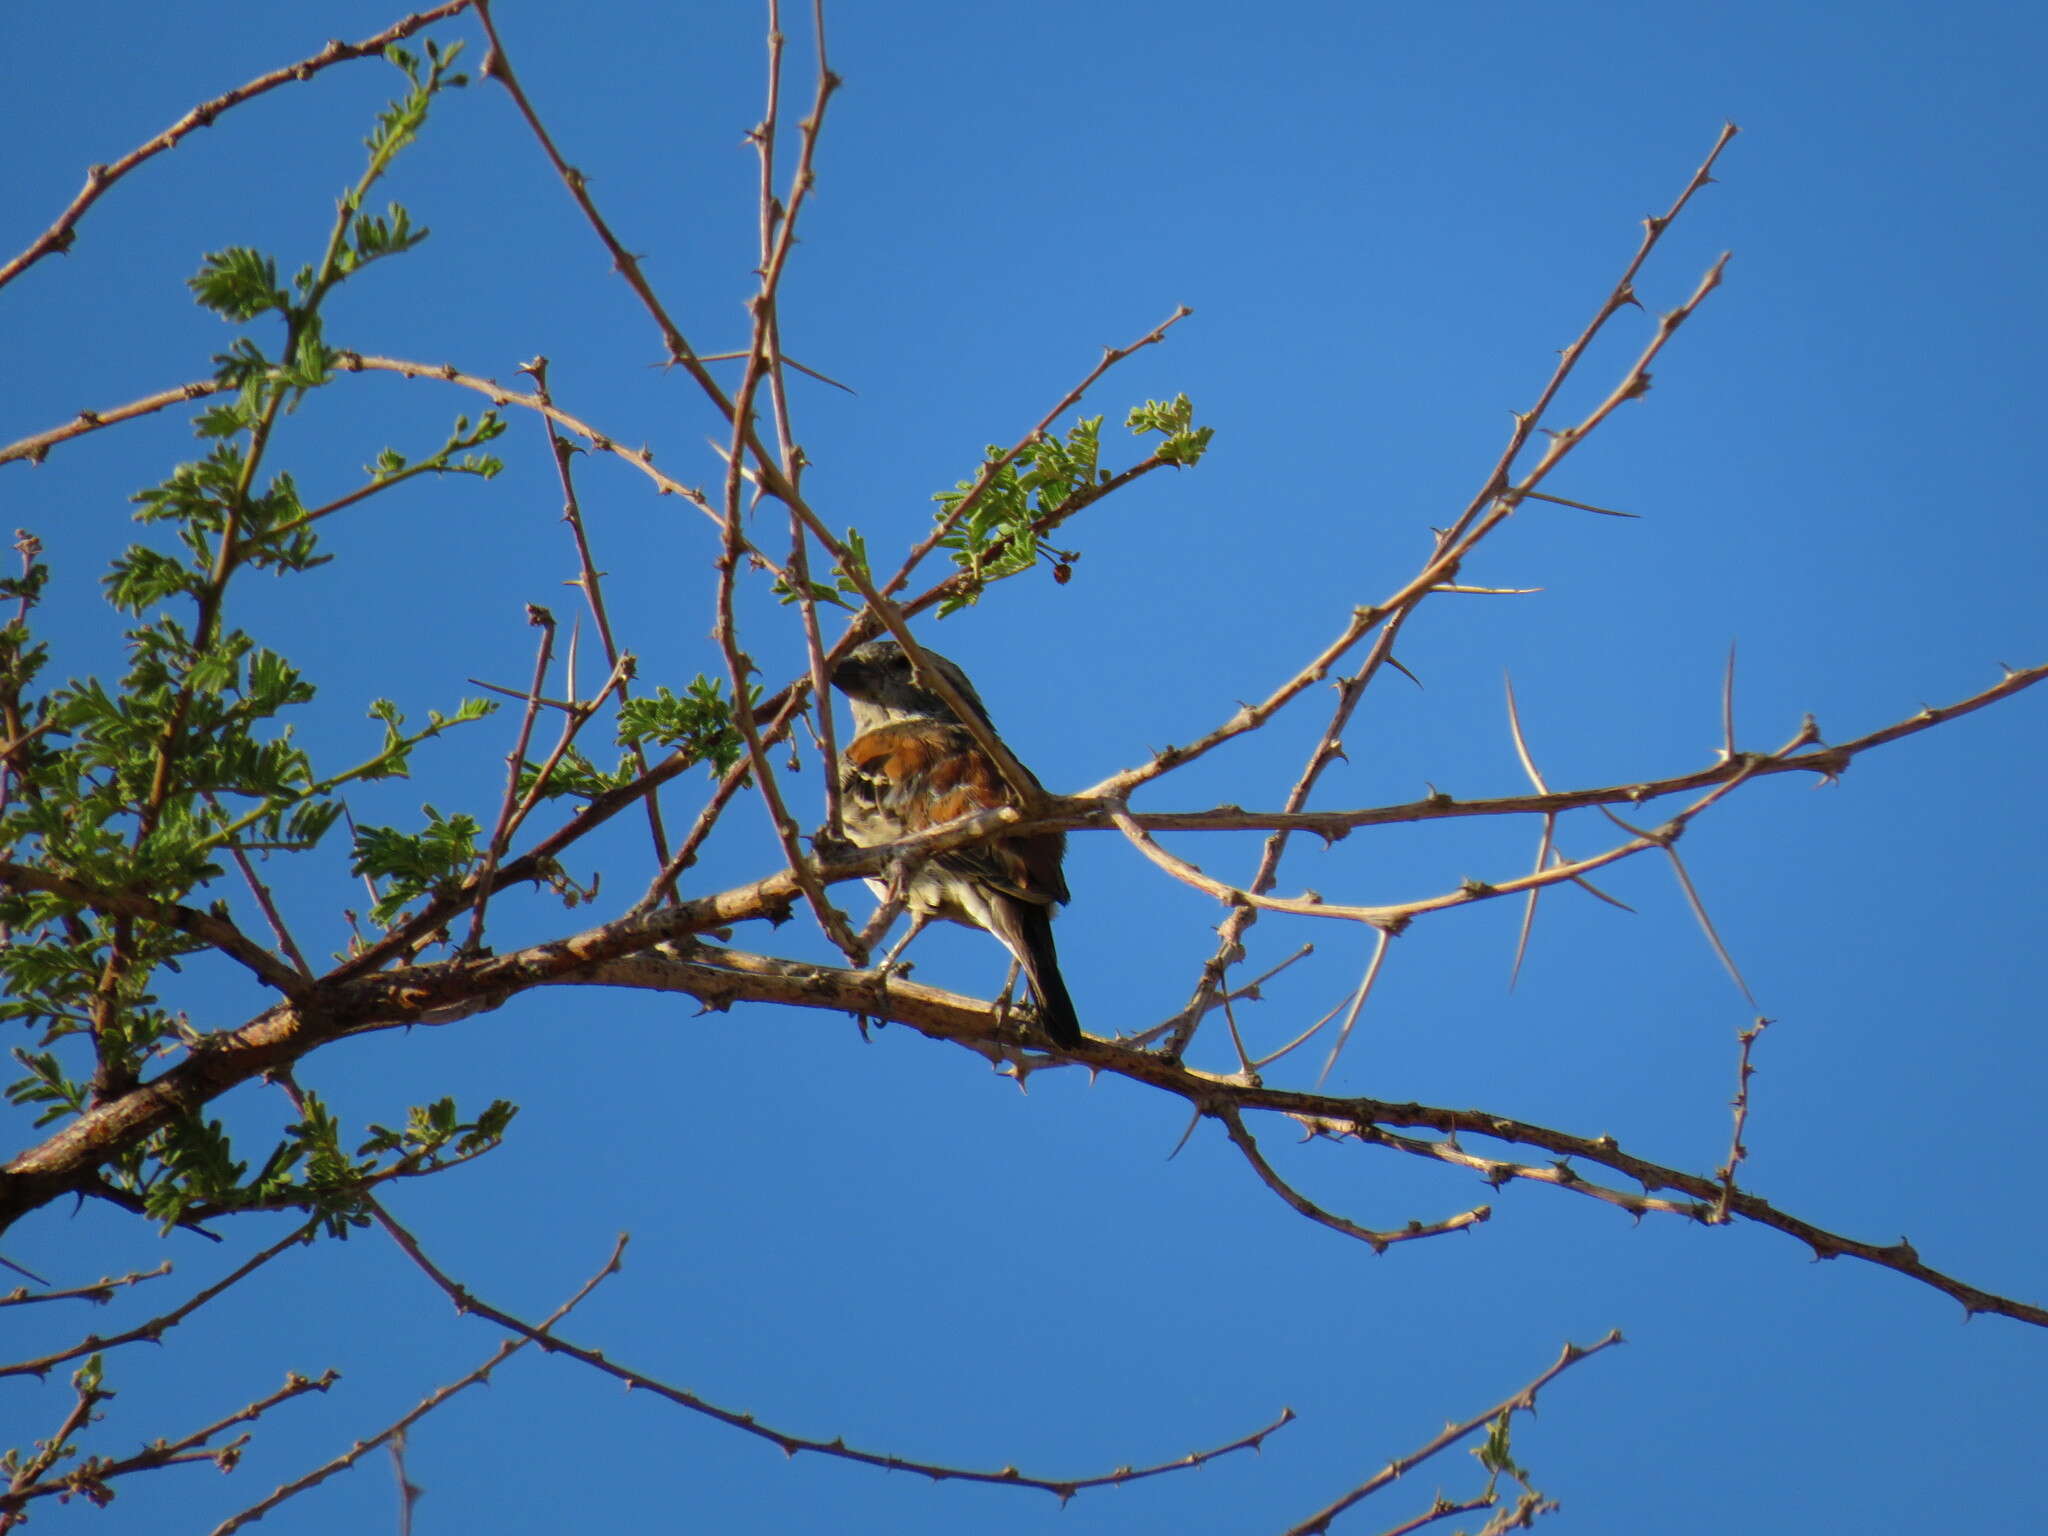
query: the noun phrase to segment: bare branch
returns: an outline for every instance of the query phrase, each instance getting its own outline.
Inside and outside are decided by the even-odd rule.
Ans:
[[[1538,1394],[1549,1382],[1578,1362],[1624,1341],[1617,1329],[1587,1348],[1567,1343],[1556,1362],[1514,1394],[1469,1420],[1449,1427],[1417,1450],[1390,1463],[1387,1467],[1301,1522],[1289,1528],[1285,1536],[1322,1536],[1336,1517],[1426,1461],[1504,1415],[1517,1411],[1534,1412]]]
[[[602,577],[596,566],[572,471],[573,449],[544,408],[539,414],[564,497],[563,520],[570,528],[577,553],[580,572],[576,582],[588,605],[609,666],[618,673],[622,658],[603,596]],[[658,795],[650,793],[645,800],[657,862],[664,862],[669,854]],[[538,357],[521,367],[535,381],[535,395],[543,407],[551,405],[547,383],[548,359]],[[637,740],[630,745],[630,754],[643,776],[649,767],[644,745]],[[630,678],[620,681],[620,698],[628,697]]]
[[[451,1398],[474,1385],[488,1382],[495,1368],[531,1341],[523,1336],[503,1342],[493,1354],[478,1367],[457,1380],[435,1390],[389,1426],[312,1471],[274,1490],[271,1494],[216,1526],[210,1536],[224,1536],[260,1519],[272,1509],[351,1466],[379,1445],[400,1440],[410,1426]],[[566,1316],[605,1279],[619,1271],[627,1237],[621,1233],[606,1263],[540,1324],[542,1333]]]
[[[1065,1501],[1084,1489],[1124,1485],[1147,1478],[1196,1467],[1239,1450],[1258,1450],[1266,1437],[1294,1419],[1291,1408],[1260,1429],[1228,1443],[1144,1468],[1121,1467],[1111,1472],[1070,1479],[1055,1479],[1024,1474],[1012,1466],[992,1471],[948,1466],[852,1448],[840,1440],[822,1441],[799,1436],[759,1423],[753,1415],[736,1412],[607,1359],[603,1354],[557,1337],[546,1327],[526,1323],[486,1302],[450,1278],[424,1254],[414,1237],[379,1206],[375,1213],[389,1235],[450,1299],[459,1313],[481,1317],[548,1350],[577,1360],[628,1385],[772,1443],[790,1457],[804,1451],[886,1470],[917,1472],[938,1482],[955,1481],[1040,1489]]]
[[[133,1272],[119,1279],[105,1278],[92,1285],[66,1289],[32,1292],[23,1287],[0,1297],[0,1307],[64,1300],[81,1299],[102,1305],[111,1301],[118,1289],[169,1275],[172,1271],[172,1264],[166,1259],[155,1269],[144,1272]]]
[[[513,817],[519,798],[519,777],[527,761],[529,744],[553,650],[557,624],[551,613],[540,605],[527,604],[528,623],[542,631],[536,650],[533,676],[513,748],[507,757],[507,780],[498,817],[489,838],[482,868],[478,877],[479,897],[473,909],[470,932],[462,948],[472,951],[480,947],[491,886],[491,878],[511,838]],[[537,792],[546,783],[543,777],[534,786]]]
[[[307,1243],[320,1224],[320,1217],[302,1224],[278,1242],[258,1253],[218,1282],[202,1290],[176,1308],[124,1332],[104,1337],[91,1333],[74,1346],[40,1358],[0,1365],[0,1378],[21,1375],[41,1376],[64,1362],[141,1341],[160,1342],[164,1333],[290,1248]]]
[[[1750,1081],[1755,1071],[1751,1061],[1752,1046],[1773,1021],[1759,1016],[1751,1027],[1738,1032],[1738,1086],[1732,1102],[1732,1125],[1729,1158],[1715,1174],[1722,1184],[1721,1194],[1708,1220],[1721,1225],[1729,1221],[1729,1206],[1736,1194],[1735,1173],[1747,1153],[1744,1137],[1750,1106],[1749,1093]]]
[[[1376,934],[1373,954],[1353,995],[1343,1024],[1316,1081],[1319,1088],[1334,1067],[1365,1004],[1378,977],[1394,935],[1393,930],[1382,928]]]
[[[1378,1255],[1397,1242],[1467,1230],[1491,1218],[1491,1207],[1483,1205],[1438,1222],[1427,1224],[1412,1220],[1402,1228],[1377,1231],[1360,1226],[1317,1205],[1282,1179],[1261,1153],[1235,1106],[1223,1101],[1208,1112],[1223,1123],[1231,1139],[1266,1186],[1299,1213],[1326,1227],[1367,1244]]]
[[[380,56],[386,48],[431,24],[469,10],[474,0],[453,0],[436,8],[408,16],[383,31],[354,44],[331,41],[317,54],[264,75],[193,108],[163,132],[109,164],[90,166],[84,187],[45,232],[0,269],[0,288],[50,253],[68,251],[74,243],[78,221],[113,184],[148,159],[173,148],[190,133],[212,125],[224,112],[284,84],[306,81],[332,64],[369,56]]]
[[[209,1448],[208,1441],[237,1424],[254,1422],[279,1404],[312,1392],[326,1392],[340,1375],[331,1369],[312,1379],[291,1371],[280,1389],[175,1441],[158,1441],[129,1456],[117,1459],[90,1457],[58,1475],[24,1483],[19,1478],[5,1494],[0,1494],[0,1532],[21,1521],[20,1510],[33,1499],[55,1495],[67,1498],[78,1494],[104,1505],[114,1493],[106,1485],[113,1479],[166,1466],[205,1461],[231,1471],[250,1437],[245,1434],[224,1445]],[[87,1397],[82,1394],[79,1403],[89,1408]]]

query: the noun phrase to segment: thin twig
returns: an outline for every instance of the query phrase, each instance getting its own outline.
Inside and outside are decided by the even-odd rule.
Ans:
[[[489,899],[492,893],[492,877],[511,839],[513,814],[518,803],[520,774],[527,762],[530,739],[539,708],[539,701],[552,656],[557,624],[551,612],[537,604],[527,604],[528,623],[540,630],[532,679],[513,747],[507,758],[507,776],[499,814],[490,836],[476,882],[479,889],[468,936],[461,949],[471,953],[480,948]]]
[[[0,269],[0,288],[51,252],[67,252],[76,240],[75,227],[86,212],[113,184],[148,159],[173,148],[190,133],[212,125],[224,112],[284,84],[306,81],[332,64],[369,56],[381,56],[386,48],[426,26],[469,9],[473,0],[452,0],[436,8],[408,16],[383,31],[354,44],[331,41],[319,53],[261,76],[193,108],[161,133],[109,164],[95,164],[88,169],[84,187],[45,232]]]
[[[1099,360],[1082,379],[1045,412],[1036,424],[1007,450],[984,464],[960,501],[951,507],[930,533],[907,553],[901,566],[881,590],[890,597],[903,588],[919,564],[978,506],[998,477],[1021,454],[1044,437],[1055,421],[1079,403],[1107,372],[1142,349],[1162,343],[1170,329],[1194,312],[1184,304],[1144,335],[1123,347],[1105,347]]]
[[[1319,1088],[1325,1081],[1336,1063],[1368,998],[1381,969],[1394,936],[1393,931],[1383,928],[1377,931],[1373,954],[1353,995],[1343,1024],[1316,1081]]]
[[[1517,1411],[1533,1413],[1540,1390],[1564,1371],[1584,1359],[1624,1341],[1616,1329],[1591,1346],[1582,1347],[1567,1343],[1556,1362],[1508,1398],[1461,1424],[1453,1424],[1417,1450],[1388,1464],[1386,1468],[1301,1522],[1289,1528],[1284,1536],[1322,1536],[1336,1517],[1431,1458],[1504,1415]]]
[[[42,1478],[58,1462],[76,1454],[71,1438],[95,1419],[97,1406],[115,1395],[93,1383],[98,1372],[87,1370],[73,1375],[73,1398],[64,1418],[52,1435],[38,1442],[38,1449],[21,1463],[10,1478],[4,1495],[0,1495],[0,1536],[27,1520],[20,1512]]]
[[[1723,754],[1725,758],[1732,761],[1737,755],[1734,719],[1734,696],[1736,653],[1736,642],[1731,641],[1724,674],[1722,698]]]
[[[22,1286],[0,1297],[0,1308],[44,1302],[81,1299],[104,1305],[112,1300],[117,1289],[168,1276],[172,1271],[172,1263],[166,1259],[155,1269],[144,1272],[132,1272],[121,1278],[104,1278],[95,1284],[66,1289],[31,1292]]]
[[[1320,1032],[1341,1012],[1345,1011],[1349,998],[1356,996],[1355,988],[1353,993],[1341,999],[1309,1026],[1297,1034],[1294,1038],[1266,1056],[1251,1062],[1251,1069],[1256,1072],[1261,1072],[1275,1061],[1282,1059]],[[1225,1000],[1219,999],[1219,1006]]]
[[[289,931],[268,887],[256,873],[252,862],[239,842],[230,840],[226,847],[282,949],[304,980],[311,982],[314,973],[304,954]],[[227,821],[227,814],[217,795],[209,790],[203,792],[203,797],[223,823]]]
[[[754,1416],[727,1409],[614,1362],[598,1352],[561,1339],[545,1327],[525,1323],[486,1302],[448,1276],[423,1253],[415,1237],[379,1206],[375,1213],[389,1235],[423,1272],[447,1295],[460,1313],[480,1317],[558,1354],[567,1355],[625,1383],[774,1444],[790,1457],[805,1451],[887,1470],[917,1472],[936,1481],[950,1480],[1039,1489],[1055,1494],[1063,1502],[1085,1488],[1117,1486],[1201,1465],[1235,1451],[1260,1448],[1265,1438],[1294,1419],[1290,1408],[1261,1429],[1222,1445],[1156,1465],[1070,1479],[1053,1479],[1025,1474],[1012,1467],[991,1471],[954,1467],[855,1449],[838,1439],[823,1441],[802,1437],[759,1423]]]
[[[1611,517],[1630,519],[1640,519],[1640,514],[1603,507],[1531,489],[1522,493],[1524,498],[1562,505]]]
[[[616,671],[621,663],[621,652],[613,631],[602,590],[602,574],[597,569],[574,480],[572,458],[574,451],[552,417],[544,411],[539,413],[564,497],[563,520],[570,528],[577,553],[579,574],[576,582],[590,610],[608,665]],[[669,856],[658,794],[650,793],[645,800],[657,864],[664,863]],[[552,404],[547,385],[548,358],[539,355],[520,369],[534,379],[536,397],[545,407]],[[644,744],[636,739],[628,748],[637,768],[644,775],[649,767]],[[630,695],[630,680],[622,680],[618,691],[622,701]]]
[[[1355,609],[1343,632],[1312,661],[1260,704],[1242,706],[1235,716],[1188,748],[1171,748],[1156,755],[1151,763],[1122,772],[1090,791],[1122,800],[1137,786],[1259,726],[1311,684],[1322,680],[1373,627],[1385,624],[1363,667],[1340,684],[1338,704],[1288,799],[1288,811],[1299,811],[1322,768],[1341,755],[1340,732],[1382,665],[1392,664],[1393,638],[1417,604],[1453,578],[1461,562],[1565,456],[1621,402],[1648,389],[1647,365],[1671,334],[1719,280],[1719,263],[1690,300],[1662,320],[1651,344],[1615,391],[1584,421],[1554,438],[1549,453],[1510,491],[1509,474],[1535,426],[1607,320],[1622,307],[1635,303],[1632,281],[1665,230],[1699,188],[1711,180],[1711,168],[1736,131],[1731,123],[1665,216],[1650,219],[1636,255],[1578,340],[1566,349],[1550,381],[1529,411],[1518,414],[1508,444],[1481,489],[1450,528],[1439,533],[1433,553],[1417,577],[1377,606]],[[1241,904],[1225,918],[1216,951],[1205,965],[1188,1016],[1196,1019],[1206,1012],[1201,999],[1222,987],[1224,973],[1242,952],[1242,936],[1258,914],[1251,904]],[[1269,836],[1248,891],[1261,895],[1272,887],[1288,838],[1283,830]],[[1178,1058],[1192,1039],[1185,1026],[1168,1040],[1164,1053]]]
[[[1438,1222],[1426,1223],[1412,1220],[1402,1228],[1379,1231],[1362,1227],[1321,1207],[1288,1184],[1264,1158],[1236,1107],[1224,1101],[1207,1111],[1225,1126],[1227,1133],[1261,1180],[1293,1209],[1317,1223],[1367,1244],[1377,1255],[1396,1243],[1466,1230],[1491,1218],[1491,1207],[1482,1205]]]
[[[1511,735],[1519,761],[1538,795],[1549,794],[1549,789],[1536,765],[1523,732],[1511,677],[1504,669],[1503,676]],[[1541,890],[1533,886],[1528,893],[1511,968],[1509,987],[1513,988],[1519,975],[1532,929]],[[1540,871],[1547,866],[1553,848],[1555,815],[1545,815],[1534,868]]]
[[[225,1536],[263,1517],[268,1511],[351,1466],[379,1445],[400,1439],[415,1422],[471,1386],[488,1381],[497,1366],[526,1346],[530,1339],[523,1337],[503,1341],[488,1359],[464,1376],[435,1390],[392,1424],[319,1467],[276,1489],[267,1497],[216,1526],[210,1536]],[[543,1332],[565,1317],[606,1278],[619,1271],[627,1237],[621,1233],[605,1264],[540,1324]]]
[[[341,1373],[331,1369],[312,1379],[291,1371],[280,1389],[175,1441],[158,1441],[129,1456],[117,1459],[90,1457],[56,1477],[12,1488],[0,1498],[0,1531],[19,1520],[18,1510],[35,1498],[56,1495],[67,1498],[80,1493],[102,1505],[114,1496],[106,1484],[115,1478],[177,1464],[210,1461],[223,1471],[232,1470],[249,1438],[246,1433],[223,1446],[207,1447],[208,1440],[237,1424],[252,1422],[282,1403],[314,1391],[325,1393]]]
[[[1209,999],[1206,1006],[1211,1009],[1222,1006],[1224,1000],[1260,999],[1262,984],[1314,952],[1314,945],[1305,943],[1268,970],[1230,992]],[[1132,1047],[1143,1046],[1181,1026],[1188,1012],[1184,1008],[1166,1019],[1135,1033],[1118,1037],[1118,1044]],[[1333,1009],[1319,1024],[1312,1026],[1294,1041],[1255,1066],[1278,1059],[1311,1035],[1335,1013]]]
[[[1407,1536],[1437,1521],[1494,1507],[1498,1498],[1490,1492],[1484,1495],[1463,1501],[1450,1501],[1439,1495],[1429,1510],[1382,1532],[1379,1536]]]
[[[798,216],[815,182],[813,159],[826,108],[838,82],[823,62],[823,30],[818,37],[821,58],[816,95],[810,115],[800,125],[800,151],[786,198],[777,198],[774,182],[774,147],[779,132],[782,38],[777,0],[769,0],[767,104],[764,119],[752,134],[760,161],[759,214],[760,283],[752,303],[753,331],[746,366],[729,415],[731,440],[725,452],[726,472],[721,518],[725,538],[718,560],[714,635],[724,656],[733,695],[733,719],[743,739],[756,788],[789,868],[824,933],[857,965],[867,958],[845,915],[830,900],[804,857],[798,824],[788,810],[752,708],[752,662],[741,646],[737,626],[736,587],[745,541],[745,454],[753,442],[754,399],[765,381],[775,395],[779,376],[774,328],[777,294],[793,243]],[[786,406],[775,412],[782,451],[776,463],[796,530],[799,558],[803,532],[796,489],[801,472],[800,456],[790,438]],[[808,581],[793,574],[785,579],[799,596],[808,592]],[[824,676],[823,661],[814,654],[813,679]]]
[[[1716,1174],[1722,1185],[1722,1191],[1709,1220],[1717,1225],[1730,1221],[1730,1204],[1737,1192],[1735,1178],[1737,1168],[1748,1154],[1744,1137],[1750,1106],[1750,1080],[1755,1071],[1751,1061],[1752,1046],[1773,1021],[1759,1016],[1751,1027],[1738,1032],[1738,1086],[1732,1102],[1732,1127],[1729,1157]]]
[[[104,1337],[91,1333],[75,1346],[36,1359],[0,1365],[0,1378],[21,1375],[41,1376],[66,1361],[140,1341],[160,1342],[163,1334],[191,1314],[292,1247],[307,1243],[324,1219],[317,1216],[298,1227],[280,1241],[259,1252],[221,1280],[204,1289],[173,1310],[123,1332]]]

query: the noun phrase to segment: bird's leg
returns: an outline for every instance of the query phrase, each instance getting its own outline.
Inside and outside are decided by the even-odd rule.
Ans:
[[[928,922],[929,914],[913,912],[910,927],[901,940],[889,950],[879,963],[871,967],[866,974],[872,978],[878,1018],[886,1013],[886,1000],[891,980],[898,968],[898,958]],[[891,898],[877,914],[877,920],[870,921],[869,932],[885,932],[887,924],[877,921],[885,914],[891,922],[896,914],[891,908],[893,903],[900,909],[900,898]],[[867,1021],[864,1016],[859,1022],[863,1039],[867,1038]],[[865,932],[862,940],[871,942]]]
[[[864,952],[870,952],[883,938],[907,905],[907,872],[899,866],[892,866],[885,881],[870,880],[868,884],[879,898],[877,906],[857,938]],[[917,931],[914,923],[911,936]],[[891,950],[891,960],[897,951]]]
[[[996,1001],[996,1030],[999,1035],[1006,1030],[1012,1009],[1016,983],[1021,973],[1021,963],[1013,955],[1011,959],[1004,986]]]
[[[928,923],[931,919],[929,914],[922,912],[913,912],[910,925],[902,939],[890,949],[876,968],[885,977],[894,972],[897,967],[898,958]]]

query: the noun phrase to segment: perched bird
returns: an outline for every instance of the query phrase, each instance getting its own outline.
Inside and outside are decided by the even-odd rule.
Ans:
[[[978,811],[1014,804],[1018,797],[951,707],[915,679],[909,655],[892,639],[860,645],[833,669],[830,681],[849,698],[856,734],[841,753],[842,814],[848,839],[863,847],[885,844]],[[1004,836],[936,856],[918,868],[903,895],[913,921],[905,944],[935,916],[983,929],[997,937],[1016,959],[1037,998],[1039,1022],[1055,1044],[1071,1049],[1082,1041],[1082,1031],[1058,965],[1051,928],[1052,907],[1070,899],[1061,868],[1066,836],[1056,832]],[[983,724],[994,729],[977,693],[956,663],[925,649],[923,661],[940,672]],[[886,881],[869,882],[886,897]]]

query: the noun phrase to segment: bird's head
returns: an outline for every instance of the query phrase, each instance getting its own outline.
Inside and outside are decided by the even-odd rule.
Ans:
[[[830,681],[853,702],[857,726],[863,730],[906,719],[932,719],[958,724],[957,714],[940,696],[919,682],[908,654],[891,638],[864,643],[839,662],[832,670]],[[992,725],[985,707],[959,665],[927,648],[922,653],[922,664],[937,671],[984,722]]]

